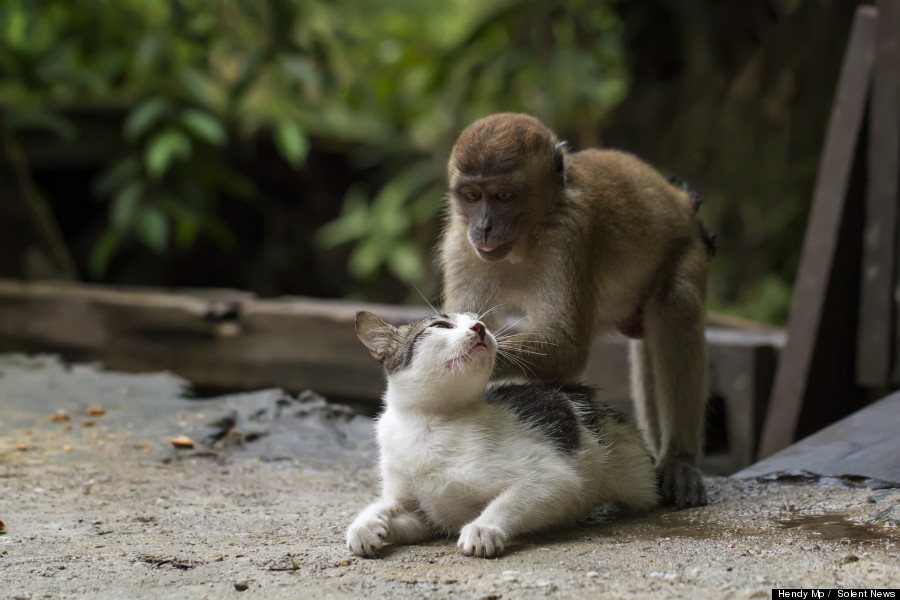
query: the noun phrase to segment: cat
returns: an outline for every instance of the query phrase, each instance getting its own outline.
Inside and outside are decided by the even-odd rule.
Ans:
[[[383,367],[387,381],[383,411],[377,421],[382,491],[381,498],[363,510],[347,529],[346,545],[355,556],[374,557],[386,544],[411,544],[441,535],[457,535],[461,554],[486,558],[500,555],[511,538],[525,533],[573,523],[600,503],[615,502],[630,511],[647,511],[657,504],[656,478],[650,453],[639,432],[618,413],[594,400],[594,389],[576,384],[488,383],[498,354],[498,339],[472,314],[445,314],[397,327],[366,311],[356,314],[356,335]]]

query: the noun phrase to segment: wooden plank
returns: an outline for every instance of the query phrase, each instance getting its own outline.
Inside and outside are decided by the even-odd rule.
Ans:
[[[772,391],[779,352],[785,341],[781,333],[771,333],[764,337],[755,338],[744,335],[737,336],[726,330],[718,333],[716,337],[707,336],[718,350],[710,358],[711,380],[710,389],[725,400],[731,461],[725,470],[729,473],[751,464],[756,458],[768,401]]]
[[[787,344],[780,361],[760,445],[760,456],[767,456],[789,445],[794,440],[803,404],[808,392],[815,352],[824,328],[831,325],[823,322],[828,294],[832,291],[838,243],[840,239],[857,144],[865,112],[872,67],[877,13],[870,7],[859,7],[854,19],[848,48],[842,68],[817,179],[791,308]]]
[[[428,308],[289,298],[262,301],[250,294],[228,290],[179,290],[175,293],[119,287],[54,283],[29,283],[0,279],[0,351],[55,352],[72,361],[102,361],[111,369],[136,372],[169,370],[206,390],[232,390],[280,387],[294,393],[309,387],[332,398],[377,402],[384,388],[380,368],[356,338],[353,322],[357,310],[370,310],[397,324],[430,315]],[[750,463],[758,433],[761,408],[771,385],[773,356],[784,340],[781,331],[746,331],[709,327],[707,332],[710,348],[712,393],[726,400],[732,455],[715,459],[717,473],[726,474]],[[582,381],[599,386],[603,399],[626,412],[631,413],[627,348],[624,338],[596,338]]]
[[[896,274],[898,181],[900,160],[900,0],[878,0],[878,20],[869,122],[868,167],[868,180],[861,280],[857,361],[856,366],[857,380],[860,385],[886,391],[890,383],[896,342],[898,338],[894,290]]]
[[[166,370],[175,372],[202,388],[252,389],[276,385],[295,392],[311,387],[332,396],[377,400],[384,386],[379,367],[356,338],[353,322],[356,310],[371,310],[396,323],[422,318],[429,310],[425,308],[295,299],[265,301],[238,294],[229,300],[220,295],[194,296],[108,287],[0,280],[0,351],[58,352],[71,361],[102,361],[111,369],[140,372]]]
[[[895,393],[841,420],[781,451],[733,475],[735,477],[755,477],[779,471],[805,470],[822,475],[858,475],[900,483],[900,438],[897,434],[897,426],[900,421],[900,393]]]

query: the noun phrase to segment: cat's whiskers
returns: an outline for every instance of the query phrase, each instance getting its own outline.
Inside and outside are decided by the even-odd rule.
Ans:
[[[431,309],[437,317],[441,317],[441,312],[437,310],[421,291],[414,283],[413,287]]]
[[[495,335],[501,336],[527,318],[523,316],[512,323],[506,325],[501,328],[497,331]]]
[[[496,311],[505,306],[504,304],[496,304],[485,311],[478,315],[477,320],[482,321],[489,315]]]
[[[519,333],[515,333],[495,336],[499,343],[513,338],[528,336],[538,336],[539,334],[528,332],[521,332]],[[541,339],[527,339],[515,340],[517,342],[523,342],[546,345],[557,346],[558,344]]]
[[[547,356],[547,353],[530,350],[522,348],[506,346],[502,348],[507,351],[514,351],[517,353],[527,354],[537,356]]]
[[[537,339],[528,339],[520,336],[520,334],[513,334],[508,336],[497,338],[498,347],[509,352],[521,353],[542,356],[546,356],[546,352],[541,352],[534,348],[529,348],[529,346],[556,345]]]
[[[535,365],[521,356],[512,353],[503,349],[498,346],[498,358],[506,363],[506,365],[518,367],[525,374],[530,373],[534,376],[537,376],[531,367]]]

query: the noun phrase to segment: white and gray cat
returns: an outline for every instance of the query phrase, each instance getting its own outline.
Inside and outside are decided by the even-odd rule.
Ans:
[[[657,504],[656,480],[651,457],[638,431],[619,414],[596,401],[592,388],[576,385],[488,383],[497,355],[497,340],[475,316],[462,314],[441,315],[395,328],[372,313],[359,312],[356,319],[357,336],[382,364],[387,378],[384,410],[377,423],[382,489],[381,498],[362,511],[349,527],[345,538],[351,553],[371,558],[386,544],[410,544],[441,535],[458,535],[458,549],[465,555],[492,557],[500,554],[509,539],[527,532],[574,523],[600,503],[613,502],[630,511],[646,511]]]

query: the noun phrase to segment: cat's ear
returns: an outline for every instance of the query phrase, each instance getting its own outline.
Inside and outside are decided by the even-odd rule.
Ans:
[[[356,316],[355,324],[357,334],[360,340],[377,360],[382,361],[396,344],[396,328],[374,314],[366,311],[359,311]]]

